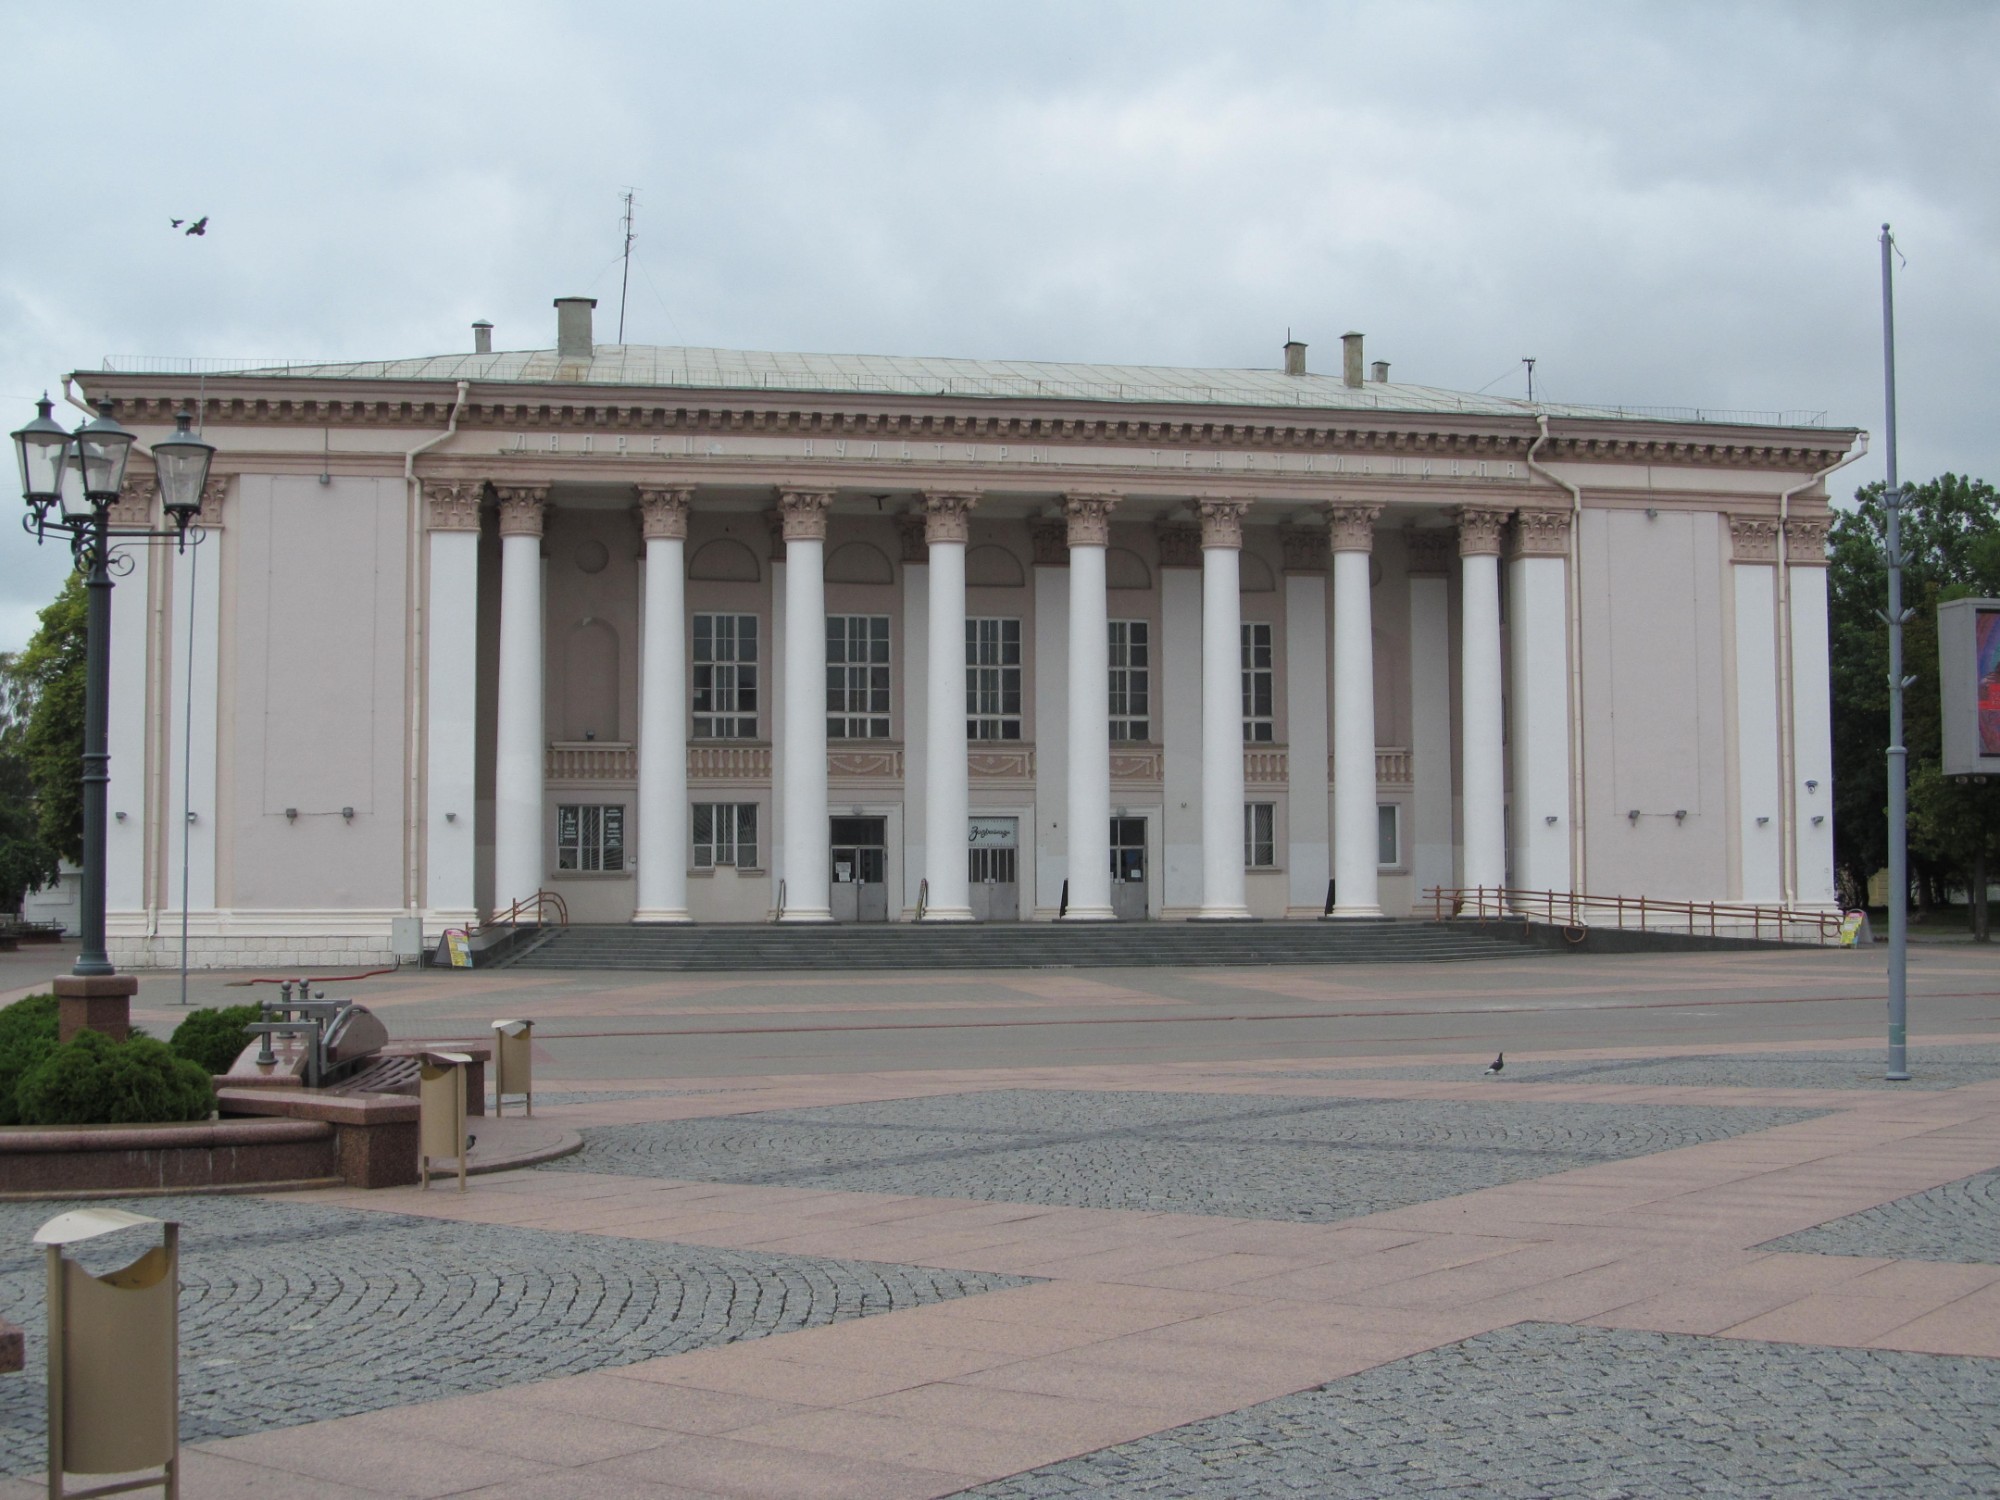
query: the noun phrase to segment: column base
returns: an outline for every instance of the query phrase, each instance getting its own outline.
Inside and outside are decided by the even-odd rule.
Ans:
[[[693,920],[690,914],[684,909],[637,910],[631,919],[633,923],[688,924]]]
[[[974,919],[969,907],[942,907],[934,905],[927,909],[920,920],[924,923],[943,922],[969,923]]]
[[[1115,914],[1109,906],[1098,908],[1083,908],[1073,905],[1060,920],[1072,922],[1085,921],[1111,921],[1116,920]]]
[[[1384,920],[1384,914],[1379,905],[1357,906],[1336,905],[1332,911],[1322,916],[1320,920],[1338,921],[1343,920]]]
[[[1259,920],[1245,907],[1226,907],[1204,908],[1190,915],[1187,920],[1200,922],[1223,921],[1254,921]]]
[[[834,920],[829,907],[797,908],[788,910],[777,918],[778,923],[786,925],[803,924],[834,925]]]
[[[130,1036],[129,1003],[139,987],[136,976],[113,974],[109,975],[62,975],[53,980],[52,989],[59,1001],[59,1042],[67,1043],[81,1030],[93,1030],[121,1043]]]

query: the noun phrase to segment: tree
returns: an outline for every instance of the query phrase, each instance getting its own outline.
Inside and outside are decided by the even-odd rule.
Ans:
[[[35,792],[24,747],[26,711],[25,695],[14,654],[0,652],[0,913],[17,912],[25,894],[55,882],[59,864],[57,855],[41,838]]]
[[[83,751],[87,680],[87,606],[83,575],[72,572],[54,601],[39,614],[40,629],[15,660],[11,676],[25,712],[20,744],[34,796],[38,839],[54,854],[77,864],[82,856],[81,758]]]
[[[1904,671],[1915,679],[1905,693],[1904,739],[1908,750],[1909,846],[1913,892],[1920,908],[1942,899],[1948,887],[1980,885],[2000,850],[2000,786],[1957,786],[1940,772],[1941,716],[1936,608],[1955,596],[2000,596],[2000,495],[1991,484],[1948,473],[1922,485],[1906,486],[1901,528],[1905,604],[1912,612],[1904,631]],[[1834,754],[1835,859],[1843,885],[1850,892],[1865,890],[1868,877],[1887,863],[1887,778],[1888,712],[1886,517],[1881,483],[1857,491],[1857,509],[1837,515],[1830,539],[1829,598]]]

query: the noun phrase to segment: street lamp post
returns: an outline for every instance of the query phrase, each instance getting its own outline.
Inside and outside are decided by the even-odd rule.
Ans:
[[[129,1004],[137,979],[118,975],[107,955],[105,938],[110,608],[114,544],[171,541],[180,549],[204,537],[197,527],[190,537],[215,449],[192,433],[190,413],[180,413],[175,434],[153,446],[160,498],[171,529],[113,527],[109,508],[119,499],[135,435],[114,421],[110,402],[100,403],[98,415],[71,434],[54,421],[47,396],[38,403],[38,416],[13,434],[28,511],[22,525],[39,543],[53,535],[67,538],[87,589],[85,734],[82,758],[83,864],[80,949],[72,974],[55,979],[64,1039],[84,1026],[120,1037],[129,1031]]]

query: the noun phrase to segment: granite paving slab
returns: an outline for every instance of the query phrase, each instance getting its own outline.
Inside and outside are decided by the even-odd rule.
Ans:
[[[1774,1240],[1759,1248],[1845,1256],[1883,1257],[1969,1264],[2000,1265],[2000,1170],[1978,1173]]]
[[[979,1500],[1038,1500],[1107,1495],[1164,1500],[1297,1500],[1301,1497],[1480,1497],[1489,1500],[1655,1500],[1659,1497],[1776,1497],[1781,1500],[1896,1494],[1940,1499],[2000,1494],[2000,1446],[1993,1437],[1993,1414],[2000,1405],[2000,1361],[1521,1323],[1311,1389],[961,1492]]]
[[[1202,1213],[1259,1219],[1326,1222],[1421,1203],[1582,1166],[1643,1156],[1817,1117],[1815,1111],[1746,1107],[1457,1102],[1050,1090],[1002,1090],[587,1129],[583,1151],[544,1168],[744,1184],[823,1188],[1097,1208]]]
[[[1911,1080],[1892,1084],[1884,1079],[1884,1049],[1774,1053],[1748,1053],[1567,1061],[1508,1059],[1502,1073],[1487,1080],[1495,1084],[1580,1082],[1708,1087],[1936,1090],[2000,1078],[2000,1045],[1971,1044],[1949,1048],[1909,1048]],[[1356,1066],[1307,1071],[1286,1070],[1283,1077],[1326,1079],[1364,1078],[1421,1081],[1461,1081],[1486,1078],[1483,1065]]]
[[[141,1199],[133,1211],[182,1222],[182,1429],[185,1442],[221,1438],[616,1366],[1027,1283],[1024,1278],[503,1227],[243,1197]],[[28,1330],[27,1373],[0,1381],[0,1475],[35,1471],[45,1447],[45,1261],[30,1241],[36,1226],[76,1204],[17,1202],[0,1205],[0,1307]],[[153,1231],[136,1230],[78,1247],[87,1268],[99,1273],[127,1262]]]

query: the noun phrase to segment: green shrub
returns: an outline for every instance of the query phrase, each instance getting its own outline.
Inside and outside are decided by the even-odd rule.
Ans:
[[[21,1124],[16,1097],[18,1082],[57,1048],[59,1004],[53,993],[34,994],[0,1009],[0,1125]]]
[[[179,1024],[168,1044],[174,1053],[195,1063],[212,1075],[225,1074],[252,1037],[245,1027],[262,1018],[260,1005],[250,1004],[221,1008],[205,1008],[192,1011]]]
[[[177,1056],[162,1042],[144,1037],[118,1043],[99,1033],[83,1030],[40,1062],[16,1087],[22,1123],[41,1125],[122,1124],[206,1120],[215,1106],[210,1078],[198,1064]]]

